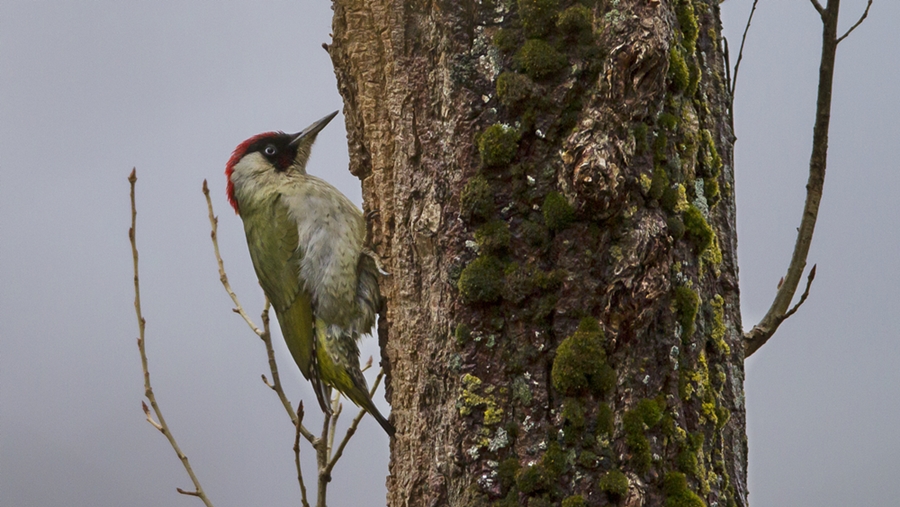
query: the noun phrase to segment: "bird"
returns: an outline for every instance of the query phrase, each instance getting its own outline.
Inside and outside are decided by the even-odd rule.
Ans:
[[[226,165],[228,201],[242,220],[252,263],[260,283],[274,310],[289,351],[304,377],[310,381],[322,411],[331,415],[330,396],[332,387],[373,416],[390,437],[395,429],[373,404],[366,381],[360,369],[358,341],[373,329],[382,299],[379,288],[380,262],[376,255],[365,247],[366,227],[363,214],[344,194],[323,179],[307,174],[306,165],[318,133],[338,114],[337,110],[295,134],[272,131],[253,136],[238,145]]]

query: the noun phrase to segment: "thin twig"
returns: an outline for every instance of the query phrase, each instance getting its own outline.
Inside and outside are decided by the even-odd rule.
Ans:
[[[218,220],[214,213],[207,182],[204,178],[202,190],[206,199],[208,207],[208,213],[211,226],[211,237],[217,262],[221,282],[235,305],[233,311],[242,317],[255,334],[262,337],[264,332],[258,328],[249,316],[244,310],[230,284],[224,268],[224,263],[220,254],[217,238],[217,226]],[[293,409],[289,410],[293,415]]]
[[[339,391],[335,390],[335,394],[332,403],[332,411],[333,413],[330,424],[326,451],[326,455],[330,457],[332,452],[338,419],[341,414],[344,405],[340,401],[340,397],[341,395]]]
[[[727,38],[723,34],[722,39],[722,47],[723,55],[725,60],[726,84],[729,88],[729,94],[733,96],[733,86],[731,75],[731,65],[730,60],[729,47]]]
[[[301,499],[303,507],[309,507],[307,496],[307,492],[302,474],[300,458],[300,440],[303,416],[304,414],[302,401],[298,404],[297,417],[297,422],[293,449],[295,454],[295,461],[301,493]]]
[[[142,407],[149,423],[162,433],[167,439],[180,460],[194,485],[195,491],[188,491],[177,488],[178,493],[199,497],[207,507],[212,507],[212,503],[207,497],[189,462],[188,458],[181,450],[169,428],[163,416],[152,389],[145,345],[145,328],[146,322],[142,315],[140,296],[139,272],[138,265],[139,257],[136,245],[136,216],[135,187],[137,179],[135,169],[133,169],[128,179],[130,186],[131,218],[131,227],[129,231],[129,237],[132,249],[133,259],[135,299],[134,303],[139,329],[138,345],[144,378],[145,395],[151,406],[156,419],[154,420],[146,403],[142,401]]]
[[[303,425],[298,422],[296,414],[282,387],[271,339],[269,311],[271,305],[267,297],[261,316],[263,328],[259,328],[244,310],[236,294],[231,287],[224,267],[224,263],[220,253],[217,237],[217,226],[218,220],[214,213],[207,181],[204,180],[202,190],[207,203],[209,220],[211,227],[211,237],[217,262],[221,282],[235,305],[233,311],[241,316],[255,334],[261,338],[265,346],[272,379],[271,384],[263,374],[262,381],[270,388],[275,391],[294,425],[299,426],[301,433],[311,443],[315,438]]]
[[[867,17],[871,6],[874,0],[868,0],[866,8],[864,12],[856,23],[843,35],[836,40],[838,44],[850,35],[850,33],[854,31]]]
[[[329,475],[337,462],[341,457],[346,446],[350,439],[355,433],[360,422],[367,412],[362,408],[353,420],[344,437],[335,451],[333,456],[331,457],[325,470],[325,473]],[[374,396],[374,394],[383,378],[384,374],[384,370],[380,370],[370,391],[370,397]]]
[[[816,274],[816,265],[814,265],[810,271],[808,275],[807,283],[805,289],[798,302],[782,317],[782,321],[785,320],[795,314],[801,305],[805,302],[809,295],[811,286]]]
[[[322,430],[321,437],[316,439],[313,445],[316,451],[318,477],[317,484],[317,507],[326,507],[327,488],[328,484],[331,480],[331,475],[325,472],[329,455],[328,441],[330,422],[333,415],[325,412]]]
[[[758,4],[758,0],[754,0],[743,34],[739,51],[734,70],[733,78],[731,84],[731,89],[730,93],[733,99],[735,89],[738,75],[739,67],[742,60],[743,51],[752,19]]]

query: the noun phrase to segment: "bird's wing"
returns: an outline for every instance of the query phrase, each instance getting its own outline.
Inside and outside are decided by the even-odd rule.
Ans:
[[[311,299],[300,279],[300,250],[298,246],[298,231],[280,198],[276,198],[267,206],[261,206],[249,216],[243,215],[243,220],[253,263],[262,288],[273,305],[286,343],[291,354],[304,376],[313,382],[321,408],[325,411],[329,410],[327,399],[322,399],[318,385],[320,377],[316,360]]]

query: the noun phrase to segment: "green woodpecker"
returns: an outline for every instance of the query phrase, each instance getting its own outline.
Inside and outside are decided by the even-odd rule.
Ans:
[[[381,298],[378,285],[379,270],[374,255],[364,248],[366,228],[362,213],[347,197],[327,182],[306,173],[306,164],[317,135],[335,116],[336,111],[296,134],[269,132],[251,137],[236,148],[226,167],[228,200],[242,219],[252,262],[261,285],[273,307],[289,350],[304,376],[311,381],[323,412],[330,413],[330,388],[334,387],[374,417],[390,436],[395,429],[379,412],[370,398],[366,381],[360,369],[358,342],[360,336],[372,332]]]

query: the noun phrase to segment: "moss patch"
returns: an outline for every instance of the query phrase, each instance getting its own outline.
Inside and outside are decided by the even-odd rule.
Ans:
[[[531,97],[534,87],[532,80],[525,75],[519,73],[506,71],[502,73],[498,76],[496,86],[497,94],[502,104],[508,107],[513,107],[525,101]]]
[[[564,499],[561,504],[561,507],[587,507],[587,503],[582,495],[573,495],[575,496],[570,496]]]
[[[561,32],[574,39],[585,41],[590,38],[592,23],[592,13],[585,5],[576,4],[564,10],[559,16],[557,22],[557,26]]]
[[[494,124],[488,128],[478,136],[477,144],[481,160],[485,167],[501,167],[509,164],[515,156],[518,146],[520,135],[515,129],[506,125],[498,124]]]
[[[662,409],[659,401],[648,399],[643,399],[636,406],[623,415],[623,424],[627,444],[631,453],[631,462],[637,471],[643,473],[649,470],[652,462],[652,457],[650,447],[650,442],[644,431],[654,428],[662,419]]]
[[[522,237],[530,246],[538,248],[543,248],[548,245],[550,238],[547,228],[537,222],[530,220],[523,220],[519,227]]]
[[[610,496],[611,500],[615,501],[623,497],[628,493],[629,481],[626,475],[618,469],[613,469],[604,474],[600,479],[598,485],[599,489],[605,492]]]
[[[540,464],[535,464],[530,466],[524,467],[519,469],[516,475],[516,485],[519,491],[527,495],[535,493],[545,489],[549,486]]]
[[[680,213],[688,209],[689,203],[688,204],[686,189],[682,184],[679,183],[668,187],[664,190],[660,203],[667,212],[674,213]]]
[[[563,402],[561,415],[565,424],[575,429],[579,430],[585,428],[585,408],[583,402],[577,398],[566,398]]]
[[[566,454],[556,442],[551,442],[541,460],[541,464],[546,473],[549,481],[555,482],[565,472],[567,467],[566,462]]]
[[[497,30],[492,39],[493,44],[502,52],[506,54],[511,54],[518,48],[521,42],[521,39],[518,31],[509,29],[501,29],[503,28]]]
[[[686,52],[690,55],[694,54],[698,37],[699,31],[697,20],[691,0],[678,0],[676,4],[676,14],[683,37],[681,42]]]
[[[716,294],[710,303],[713,310],[712,329],[710,335],[711,340],[717,352],[725,355],[730,354],[730,347],[724,339],[726,332],[726,328],[724,322],[724,301],[723,296]]]
[[[467,182],[461,192],[461,215],[466,219],[478,218],[484,219],[490,216],[494,210],[493,193],[487,180],[482,175],[476,175]]]
[[[515,304],[519,304],[528,297],[539,291],[547,291],[555,289],[560,285],[560,275],[556,272],[544,272],[534,265],[530,263],[523,265],[516,263],[512,263],[505,269],[505,286],[503,292],[503,298]]]
[[[703,148],[703,157],[701,160],[706,171],[705,174],[712,176],[717,175],[723,166],[723,162],[717,150],[710,131],[707,129],[702,129],[700,132],[701,147]]]
[[[684,57],[678,47],[672,46],[669,52],[669,77],[676,92],[683,92],[689,87],[690,81],[690,72],[686,63]]]
[[[709,206],[712,207],[716,205],[721,199],[719,181],[714,177],[708,177],[704,179],[704,196],[706,199]]]
[[[660,126],[671,132],[675,132],[679,124],[678,119],[675,115],[667,112],[663,112],[663,113],[659,115],[658,121]]]
[[[515,485],[516,474],[519,469],[519,463],[517,459],[513,457],[510,457],[500,462],[497,470],[499,483],[504,491],[508,490]]]
[[[687,232],[695,244],[698,252],[704,252],[712,245],[715,234],[711,227],[701,212],[696,206],[692,204],[682,214],[682,218]]]
[[[559,9],[559,0],[518,0],[519,15],[524,29],[527,36],[532,37],[541,37],[549,33],[555,24]]]
[[[464,346],[471,338],[471,329],[466,325],[461,323],[455,328],[454,335],[455,339],[458,346]]]
[[[636,125],[633,131],[635,142],[635,155],[640,156],[646,153],[649,149],[649,144],[647,139],[648,133],[648,125],[641,123]]]
[[[612,435],[614,430],[614,414],[612,408],[606,403],[600,402],[597,408],[596,429],[596,433],[599,435]]]
[[[511,239],[511,235],[508,224],[501,220],[493,220],[479,227],[475,232],[475,240],[481,253],[496,254],[503,253],[508,249]]]
[[[457,286],[464,301],[470,303],[497,301],[500,297],[503,286],[504,270],[503,264],[496,257],[482,255],[475,259],[464,268],[460,275]]]
[[[675,310],[682,328],[682,341],[687,342],[693,334],[694,330],[694,325],[700,304],[700,297],[696,291],[689,287],[684,285],[675,287],[674,304]]]
[[[667,188],[669,188],[669,178],[662,164],[656,164],[653,173],[650,184],[648,195],[651,199],[657,200],[661,200],[665,193]]]
[[[574,334],[566,338],[557,348],[551,371],[551,378],[554,388],[565,395],[574,396],[590,391],[601,396],[615,387],[616,380],[614,370],[606,363],[606,355],[604,350],[605,340],[604,334],[595,320],[588,318],[583,320]]]
[[[523,45],[517,53],[515,59],[518,65],[532,78],[538,80],[546,78],[560,71],[567,63],[566,57],[551,45],[545,41],[540,39],[529,39]]]
[[[550,192],[546,197],[541,208],[545,223],[551,231],[559,231],[564,229],[570,225],[574,220],[575,213],[574,209],[565,197],[561,194],[557,192]]]
[[[666,497],[665,504],[666,507],[706,507],[706,503],[695,493],[688,487],[686,476],[682,473],[678,472],[669,472],[664,479],[664,492]]]
[[[669,235],[676,241],[682,238],[685,232],[685,227],[683,222],[680,217],[676,216],[671,216],[667,218],[667,227]]]

